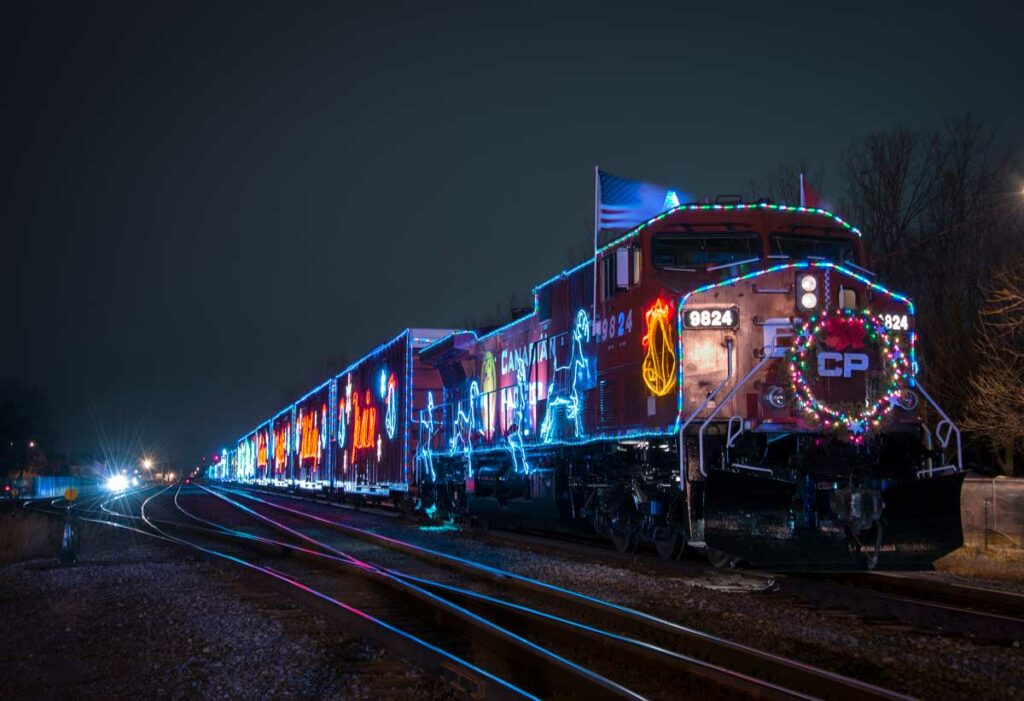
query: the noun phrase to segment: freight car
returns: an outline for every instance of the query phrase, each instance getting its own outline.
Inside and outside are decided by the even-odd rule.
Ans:
[[[319,385],[239,440],[234,451],[224,451],[220,466],[212,468],[215,478],[241,481],[305,491],[323,492],[339,498],[386,500],[404,508],[410,508],[413,463],[419,434],[412,432],[413,416],[427,406],[428,395],[443,389],[437,369],[419,360],[419,350],[451,332],[446,329],[407,329],[348,366],[345,370]]]
[[[535,287],[533,310],[497,329],[434,333],[435,340],[409,345],[406,358],[416,369],[395,376],[396,390],[412,376],[418,397],[398,406],[403,440],[394,459],[380,435],[350,414],[363,401],[380,416],[390,385],[395,359],[361,366],[350,392],[347,372],[328,383],[306,410],[301,400],[291,410],[291,421],[326,422],[341,410],[345,435],[330,430],[321,451],[335,441],[331,486],[417,500],[428,512],[471,516],[485,524],[604,534],[625,552],[650,542],[663,557],[676,557],[687,545],[703,550],[719,566],[742,560],[766,567],[822,568],[923,567],[961,544],[958,496],[962,480],[960,432],[918,381],[917,324],[911,300],[887,288],[868,268],[859,230],[828,211],[758,201],[684,205],[672,208],[599,248],[593,257]],[[254,432],[239,447],[248,475],[259,475],[261,437]],[[309,473],[297,456],[288,467],[292,479],[307,482]]]

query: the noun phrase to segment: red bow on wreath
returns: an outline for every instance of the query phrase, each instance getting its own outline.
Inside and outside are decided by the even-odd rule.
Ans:
[[[837,351],[842,351],[848,348],[859,349],[865,348],[864,336],[865,330],[863,323],[860,319],[833,317],[826,320],[823,324],[826,334],[823,341],[826,346]]]

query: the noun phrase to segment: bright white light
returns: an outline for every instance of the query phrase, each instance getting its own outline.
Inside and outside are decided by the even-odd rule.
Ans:
[[[153,465],[153,461],[149,458],[145,458],[142,462],[142,466],[146,469],[151,469]]]
[[[818,302],[818,297],[812,292],[805,292],[801,297],[801,306],[806,309],[812,309],[816,307]]]
[[[124,475],[118,474],[110,477],[107,481],[106,486],[108,490],[116,492],[123,491],[128,487],[128,480]]]
[[[817,280],[815,276],[811,275],[806,275],[801,277],[800,282],[801,288],[806,292],[812,292],[816,290],[817,286]]]
[[[133,477],[131,481],[133,486],[137,486],[139,485],[139,481],[138,477]]]

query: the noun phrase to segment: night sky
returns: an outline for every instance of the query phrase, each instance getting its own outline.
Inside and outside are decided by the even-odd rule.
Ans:
[[[737,192],[782,163],[803,159],[826,170],[825,194],[841,152],[855,136],[898,125],[931,126],[970,110],[1017,140],[1024,115],[1024,14],[1019,3],[964,3],[954,10],[932,3],[894,11],[895,4],[812,3],[780,12],[781,3],[724,3],[716,9],[687,9],[688,3],[503,3],[407,3],[404,8],[377,3],[220,3],[46,3],[6,8],[2,22],[2,152],[0,377],[17,377],[44,390],[53,406],[58,449],[148,451],[160,457],[193,460],[230,442],[326,374],[327,361],[356,357],[406,326],[453,326],[481,316],[564,267],[567,249],[588,245],[593,217],[593,167],[675,186],[700,196]]]

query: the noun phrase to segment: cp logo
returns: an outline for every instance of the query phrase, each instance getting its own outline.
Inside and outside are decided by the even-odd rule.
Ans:
[[[839,377],[850,378],[854,371],[863,372],[869,367],[869,359],[867,355],[862,353],[843,353],[827,351],[822,351],[817,354],[819,376],[828,377]]]

